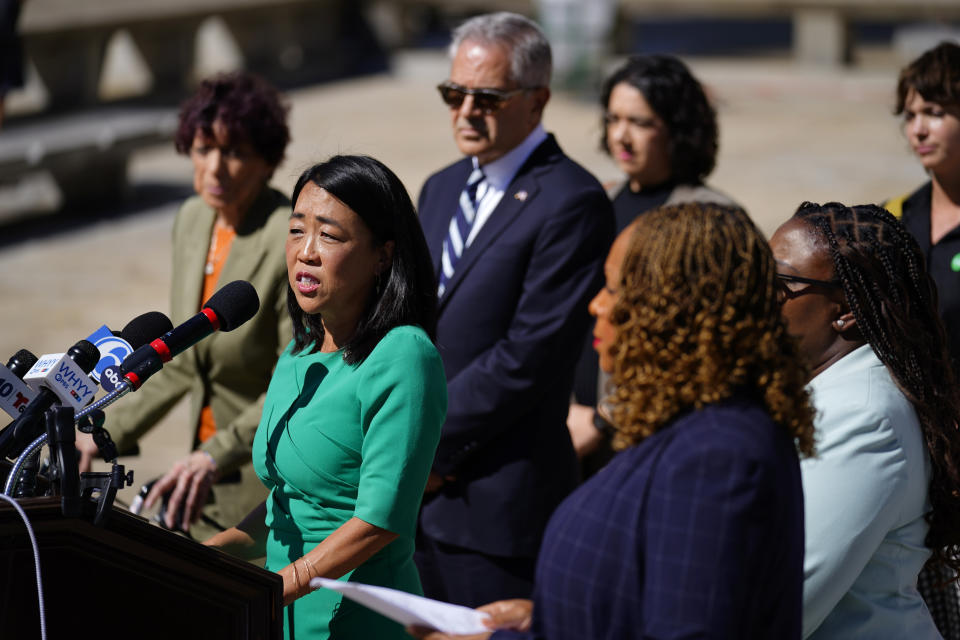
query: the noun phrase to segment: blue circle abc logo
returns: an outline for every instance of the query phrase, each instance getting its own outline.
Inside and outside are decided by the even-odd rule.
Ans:
[[[102,337],[94,342],[95,346],[101,351],[101,358],[90,375],[99,383],[101,374],[108,367],[119,367],[125,358],[133,352],[131,345],[121,338],[112,335]]]

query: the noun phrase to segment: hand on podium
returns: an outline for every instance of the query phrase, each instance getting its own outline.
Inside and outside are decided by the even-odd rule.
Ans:
[[[191,524],[197,521],[207,500],[211,485],[215,482],[217,475],[216,463],[208,453],[199,450],[193,452],[186,458],[176,462],[171,469],[153,485],[144,503],[145,507],[152,508],[156,501],[166,494],[170,494],[167,500],[163,523],[169,530],[180,529],[187,533]]]

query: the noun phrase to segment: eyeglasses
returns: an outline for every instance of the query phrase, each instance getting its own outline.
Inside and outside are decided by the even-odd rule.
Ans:
[[[491,88],[482,88],[472,89],[449,82],[444,82],[437,86],[442,99],[450,108],[459,109],[468,94],[473,96],[473,106],[486,114],[490,114],[500,109],[512,97],[531,88],[522,88],[511,90],[503,90]]]
[[[787,300],[800,296],[807,292],[810,287],[806,287],[798,290],[791,289],[787,283],[797,283],[830,288],[839,288],[841,285],[838,280],[821,280],[786,274],[777,273],[777,277],[781,287],[778,288],[778,298],[781,304]]]

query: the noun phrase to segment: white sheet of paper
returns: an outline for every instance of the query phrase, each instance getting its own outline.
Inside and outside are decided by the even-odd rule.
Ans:
[[[466,607],[443,602],[384,587],[314,577],[309,583],[312,588],[325,588],[333,590],[387,617],[404,625],[417,625],[455,634],[471,634],[491,631],[482,621],[489,618],[488,614]]]

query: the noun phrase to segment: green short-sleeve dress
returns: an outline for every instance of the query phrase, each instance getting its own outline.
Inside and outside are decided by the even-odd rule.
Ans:
[[[422,593],[413,557],[417,514],[445,416],[447,400],[445,378],[440,357],[427,335],[419,327],[403,326],[391,330],[360,365],[346,365],[341,352],[292,354],[292,342],[280,358],[270,383],[252,452],[255,470],[270,492],[267,502],[267,568],[275,572],[309,551],[353,516],[400,536],[343,579]],[[328,590],[320,589],[296,601],[283,611],[286,639],[406,638],[401,626]]]

